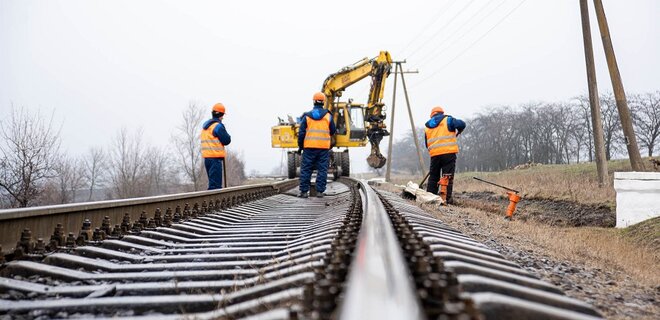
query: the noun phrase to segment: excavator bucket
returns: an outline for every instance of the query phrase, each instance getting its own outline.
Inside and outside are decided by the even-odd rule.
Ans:
[[[378,145],[372,143],[371,146],[372,146],[371,153],[367,158],[367,163],[368,161],[369,166],[376,169],[381,168],[386,164],[387,160],[380,152]]]
[[[372,154],[368,156],[367,161],[370,167],[377,168],[375,169],[381,168],[386,164],[387,160],[383,155],[379,153],[380,154]]]

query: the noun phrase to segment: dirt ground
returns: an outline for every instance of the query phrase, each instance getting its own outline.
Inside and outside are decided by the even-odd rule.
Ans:
[[[578,227],[586,226],[611,228],[615,226],[616,222],[616,214],[610,207],[606,205],[584,204],[573,201],[538,198],[524,198],[518,203],[515,214],[517,219],[522,220],[535,220],[553,226]],[[504,195],[486,191],[484,192],[465,192],[456,194],[455,198],[461,205],[493,212],[504,212],[509,202],[509,201]]]
[[[503,220],[504,213],[508,200],[497,194],[487,192],[457,193],[458,206],[442,207],[421,205],[424,209],[452,227],[498,251],[506,257],[540,278],[562,288],[568,296],[593,304],[607,319],[660,319],[660,253],[642,248],[622,238],[611,228],[615,221],[615,215],[607,206],[587,205],[562,200],[526,199],[520,205],[513,222]],[[395,191],[391,188],[380,187],[387,191]]]

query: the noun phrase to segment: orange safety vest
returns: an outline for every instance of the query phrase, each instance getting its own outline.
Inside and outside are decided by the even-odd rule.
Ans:
[[[436,128],[431,128],[425,127],[426,139],[429,153],[431,157],[444,154],[457,153],[459,152],[456,135],[456,132],[452,132],[448,130],[447,121],[448,117],[445,117]]]
[[[201,138],[201,150],[203,158],[225,158],[226,154],[224,146],[217,137],[213,136],[213,131],[218,124],[217,122],[210,125],[207,129],[203,129],[200,136]]]
[[[330,122],[330,113],[327,113],[324,117],[319,120],[315,120],[309,116],[306,117],[307,128],[304,140],[304,148],[331,149]]]

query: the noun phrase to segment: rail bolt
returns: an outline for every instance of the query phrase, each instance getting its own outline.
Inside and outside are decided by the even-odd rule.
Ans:
[[[34,249],[34,253],[41,254],[45,253],[46,249],[46,246],[44,241],[43,238],[38,238]]]
[[[143,210],[140,215],[139,222],[142,228],[145,228],[147,226],[148,222],[148,218],[146,212]]]
[[[56,249],[57,247],[64,246],[66,239],[62,224],[58,223],[56,227],[55,227],[50,239],[50,246],[52,250]]]
[[[76,246],[76,239],[73,232],[69,232],[69,233],[66,239],[66,247],[70,247],[71,248]]]
[[[16,246],[16,250],[21,250],[23,254],[24,253],[31,253],[34,248],[34,244],[31,238],[32,238],[31,232],[29,228],[26,228],[22,231],[20,239],[18,242]]]
[[[149,218],[147,226],[147,228],[151,229],[155,229],[157,226],[155,220],[153,218]]]
[[[183,214],[183,218],[184,220],[188,220],[190,218],[191,214],[190,206],[189,203],[185,203],[184,205]]]
[[[106,232],[99,228],[95,228],[92,238],[93,241],[100,241],[105,240],[106,236]]]
[[[142,224],[138,222],[135,222],[132,227],[131,232],[136,233],[137,233],[141,232],[142,228]]]
[[[91,222],[89,219],[85,219],[83,222],[79,237],[79,239],[83,239],[81,240],[77,240],[77,245],[82,245],[86,242],[91,240],[93,236],[93,232],[91,228]]]
[[[131,219],[129,213],[125,213],[122,220],[121,227],[121,231],[122,233],[126,233],[130,230],[131,226]]]
[[[168,227],[171,226],[172,222],[172,217],[171,208],[167,208],[164,217],[163,221],[163,225]]]
[[[111,232],[111,224],[109,216],[105,216],[102,221],[101,230],[105,232],[106,234],[110,234]]]
[[[112,231],[111,236],[116,238],[121,237],[123,233],[122,234],[122,229],[120,225],[119,224],[115,224],[115,226]]]
[[[156,208],[154,216],[154,220],[156,227],[158,227],[162,226],[162,214],[160,208]]]

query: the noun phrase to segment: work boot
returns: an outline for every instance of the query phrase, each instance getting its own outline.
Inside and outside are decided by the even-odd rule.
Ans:
[[[307,192],[300,192],[300,195],[299,193],[298,197],[303,198],[307,198],[309,197],[309,193]]]
[[[317,193],[316,197],[319,198],[323,198],[325,196],[324,192],[317,192]]]

